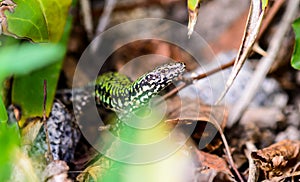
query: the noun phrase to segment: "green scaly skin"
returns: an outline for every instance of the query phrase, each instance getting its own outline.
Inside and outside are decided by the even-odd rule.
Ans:
[[[185,70],[185,63],[175,62],[177,63],[170,63],[162,65],[143,75],[133,82],[126,76],[116,72],[109,72],[98,76],[94,84],[89,84],[87,87],[70,90],[63,90],[57,96],[65,103],[73,102],[75,116],[82,113],[82,108],[94,97],[96,100],[96,104],[103,106],[117,113],[118,118],[116,125],[112,126],[112,129],[119,129],[118,124],[122,123],[121,121],[126,119],[126,116],[130,117],[128,114],[144,106],[155,96],[180,76],[182,75]]]
[[[95,93],[96,103],[103,106],[116,112],[121,116],[126,114],[146,105],[149,101],[161,91],[169,85],[182,74],[185,70],[185,63],[169,63],[158,67],[151,71],[143,75],[133,82],[126,76],[121,74],[112,72],[106,73],[98,77],[95,83]]]
[[[94,84],[89,84],[87,87],[70,90],[70,89],[58,91],[56,96],[66,104],[75,103],[75,105],[74,112],[81,114],[82,107],[86,105],[93,96],[95,97],[97,105],[101,105],[119,114],[123,115],[147,104],[150,100],[152,98],[169,85],[180,76],[182,75],[185,70],[185,63],[170,63],[162,65],[147,73],[143,75],[133,82],[126,76],[116,72],[109,72],[98,76]],[[90,92],[89,90],[95,90]]]

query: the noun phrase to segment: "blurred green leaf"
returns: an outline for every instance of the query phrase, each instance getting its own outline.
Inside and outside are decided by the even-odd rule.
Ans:
[[[59,53],[63,51],[62,47],[58,44],[51,44],[39,45],[27,43],[26,44],[3,47],[0,51],[0,83],[2,84],[5,78],[12,75],[22,75],[27,74],[35,70],[50,64],[58,60],[59,56]],[[2,98],[0,101],[0,122],[7,121],[7,115],[4,104]],[[3,86],[0,86],[1,91]],[[25,93],[27,92],[23,92],[23,94]]]
[[[261,0],[262,4],[262,8],[263,10],[267,7],[268,3],[268,0]]]
[[[196,24],[199,10],[200,6],[200,4],[201,0],[188,0],[188,13],[189,17],[188,26],[188,34],[187,34],[189,38],[191,36],[194,30],[194,28]]]
[[[140,108],[131,115],[130,116],[129,126],[125,125],[122,127],[118,134],[122,142],[127,143],[138,145],[147,145],[155,143],[161,141],[169,136],[170,132],[168,125],[162,120],[161,115],[162,107],[152,107],[149,110],[150,104],[148,106]],[[132,181],[133,176],[138,178],[136,179],[143,179],[143,181],[159,181],[157,180],[150,180],[159,172],[152,167],[147,164],[145,165],[138,165],[139,174],[134,174],[133,170],[137,170],[137,166],[134,164],[120,162],[117,160],[111,160],[110,163],[111,165],[108,169],[101,171],[104,174],[97,180],[106,182],[115,181]],[[108,148],[109,152],[116,156],[124,156],[123,161],[127,156],[130,162],[131,156],[128,154],[135,154],[133,158],[142,160],[152,155],[152,152],[140,154],[142,153],[135,148],[128,145],[116,145],[116,148],[112,149],[112,147]],[[130,123],[147,123],[149,128],[145,129],[139,129],[146,126],[131,127]],[[163,150],[163,148],[156,148],[155,151]],[[146,177],[145,179],[141,178],[142,176]],[[167,143],[170,144],[170,148],[172,143]],[[168,165],[163,167],[169,167]],[[149,170],[153,170],[150,173]],[[115,147],[114,144],[111,146]],[[155,123],[152,122],[155,121]]]
[[[5,106],[1,97],[0,98],[0,124],[1,124],[6,121],[8,120],[8,118]]]
[[[14,154],[16,154],[16,150],[18,147],[19,141],[17,136],[18,136],[15,132],[17,131],[10,127],[9,127],[6,125],[0,123],[0,143],[1,147],[0,164],[0,181],[8,181],[8,180],[10,177],[12,170],[12,165],[13,159],[14,161],[17,156]]]
[[[300,18],[296,19],[292,25],[293,29],[295,33],[295,42],[294,51],[291,62],[292,66],[296,69],[300,70]]]
[[[188,9],[192,11],[195,11],[199,5],[199,4],[201,0],[188,0]]]
[[[61,45],[57,44],[47,44],[41,45],[26,43],[26,44],[4,47],[0,51],[0,80],[3,81],[6,77],[14,74],[18,75],[22,75],[27,74],[37,69],[41,68],[54,62],[59,58],[61,58],[61,54],[64,52]]]
[[[60,0],[14,0],[16,6],[13,13],[7,11],[5,12],[7,19],[8,33],[15,35],[21,38],[28,38],[36,42],[57,42],[60,40],[63,33],[68,13],[68,11],[72,1],[70,0],[58,1]]]
[[[24,122],[27,118],[38,116],[42,116],[43,112],[43,108],[44,94],[43,88],[44,80],[47,80],[47,95],[46,112],[49,113],[51,108],[52,103],[55,93],[57,82],[59,76],[59,72],[61,68],[60,62],[50,65],[46,68],[36,71],[28,75],[24,76],[19,76],[15,77],[13,84],[12,95],[12,103],[18,106],[22,109],[22,117],[20,122],[20,126],[22,126]]]
[[[66,25],[64,33],[60,42],[60,49],[55,51],[52,55],[44,56],[39,58],[40,61],[45,61],[45,59],[55,58],[57,62],[41,69],[33,72],[27,75],[21,77],[19,76],[14,78],[12,93],[12,102],[17,105],[21,107],[22,111],[22,117],[20,122],[20,126],[22,126],[25,120],[31,117],[42,116],[43,112],[43,102],[44,98],[43,86],[44,80],[47,80],[47,94],[46,113],[49,114],[51,107],[55,94],[57,84],[64,56],[66,52],[69,35],[71,29],[72,21],[72,16],[68,16]]]

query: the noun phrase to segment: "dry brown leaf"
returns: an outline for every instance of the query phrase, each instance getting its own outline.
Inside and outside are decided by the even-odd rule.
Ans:
[[[267,178],[273,177],[274,176],[278,176],[282,175],[292,167],[292,165],[297,163],[300,159],[300,141],[284,140],[282,141],[274,144],[268,147],[251,153],[251,157],[253,158],[255,162],[265,173]]]
[[[221,158],[216,155],[211,154],[197,150],[195,150],[195,151],[197,155],[198,159],[202,166],[200,167],[202,168],[201,172],[205,172],[205,170],[214,170],[218,172],[227,174],[228,175],[233,176],[230,170],[229,169],[227,164],[225,160]]]
[[[168,104],[169,114],[169,118],[177,118],[175,119],[170,119],[165,122],[172,124],[179,124],[184,126],[196,123],[195,129],[191,136],[197,144],[199,142],[199,148],[205,148],[209,151],[213,151],[217,149],[222,143],[221,138],[215,125],[216,123],[220,123],[219,124],[223,130],[226,125],[228,113],[226,108],[222,106],[213,106],[205,104],[198,100],[193,100],[185,98],[181,100],[177,97],[170,100],[172,102]]]

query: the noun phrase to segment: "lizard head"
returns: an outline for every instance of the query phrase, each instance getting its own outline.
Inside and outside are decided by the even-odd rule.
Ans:
[[[180,76],[184,73],[185,69],[185,64],[180,62],[175,62],[177,63],[170,63],[162,65],[147,73],[142,76],[137,80],[134,82],[132,87],[134,91],[133,90],[135,96],[134,97],[138,99],[141,103],[147,102],[165,88],[169,85]]]

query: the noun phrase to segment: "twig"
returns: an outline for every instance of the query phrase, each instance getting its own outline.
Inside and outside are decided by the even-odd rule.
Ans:
[[[227,124],[229,127],[233,125],[242,115],[254,96],[262,82],[275,59],[278,53],[285,35],[289,28],[298,11],[299,1],[300,0],[289,0],[288,5],[283,18],[280,24],[278,29],[270,43],[270,44],[269,48],[267,52],[268,54],[267,56],[262,58],[254,73],[250,82],[245,90],[245,93],[242,98],[238,100],[238,101],[233,108],[233,110],[232,115],[229,115],[229,121]]]
[[[295,166],[292,172],[292,174],[294,174],[299,166],[300,166],[300,162],[298,162]],[[292,182],[294,182],[294,176],[292,176]]]
[[[47,80],[44,80],[44,93],[43,110],[43,121],[44,129],[46,138],[47,148],[48,146],[47,158],[51,161],[53,161],[53,157],[50,146],[50,142],[48,132],[48,127],[47,123],[46,110],[47,94]]]
[[[260,47],[257,41],[256,44],[255,42],[252,48],[252,52],[253,51],[259,54],[264,57],[267,56],[267,52]]]
[[[89,0],[80,0],[81,10],[83,17],[83,21],[84,27],[87,33],[88,38],[91,40],[93,37],[93,22],[91,10],[91,5]]]
[[[279,177],[275,177],[269,180],[264,180],[263,182],[277,181],[281,181],[287,178],[291,177],[300,176],[300,171],[296,171],[298,172],[294,172],[288,175],[281,176]]]
[[[228,68],[233,66],[235,61],[235,57],[233,60],[225,64],[224,64],[217,68],[211,70],[205,73],[199,75],[195,77],[193,77],[193,80],[199,80],[211,75],[220,71]]]
[[[104,11],[103,12],[100,19],[99,18],[98,25],[96,31],[95,36],[97,36],[104,31],[107,26],[109,22],[109,19],[117,1],[115,0],[106,0],[105,3]],[[100,39],[94,44],[92,44],[92,47],[91,47],[94,53],[96,51],[101,43],[102,40]]]
[[[259,174],[259,171],[255,164],[253,158],[252,160],[251,153],[252,151],[256,151],[257,149],[253,143],[249,141],[247,143],[246,141],[246,146],[247,150],[245,152],[249,162],[249,173],[247,182],[256,182],[258,178]]]
[[[236,167],[235,163],[234,163],[230,149],[226,138],[221,127],[220,126],[218,122],[213,119],[211,121],[218,130],[222,139],[223,143],[224,144],[227,157],[228,157],[229,163],[235,172],[241,182],[243,182],[244,181]]]
[[[96,36],[103,32],[108,24],[109,23],[109,19],[113,9],[114,9],[116,2],[116,0],[106,0],[105,3],[104,11],[103,12],[100,19],[99,20],[98,25],[96,31]]]
[[[192,80],[199,80],[205,78],[218,72],[222,70],[224,70],[234,65],[235,58],[233,60],[225,64],[224,64],[217,68],[211,70],[205,73],[199,74],[198,76],[192,77]],[[189,80],[184,80],[183,79],[184,83],[175,88],[166,94],[164,95],[162,99],[166,99],[177,93],[177,92],[181,90],[187,86],[192,84],[193,82]]]

